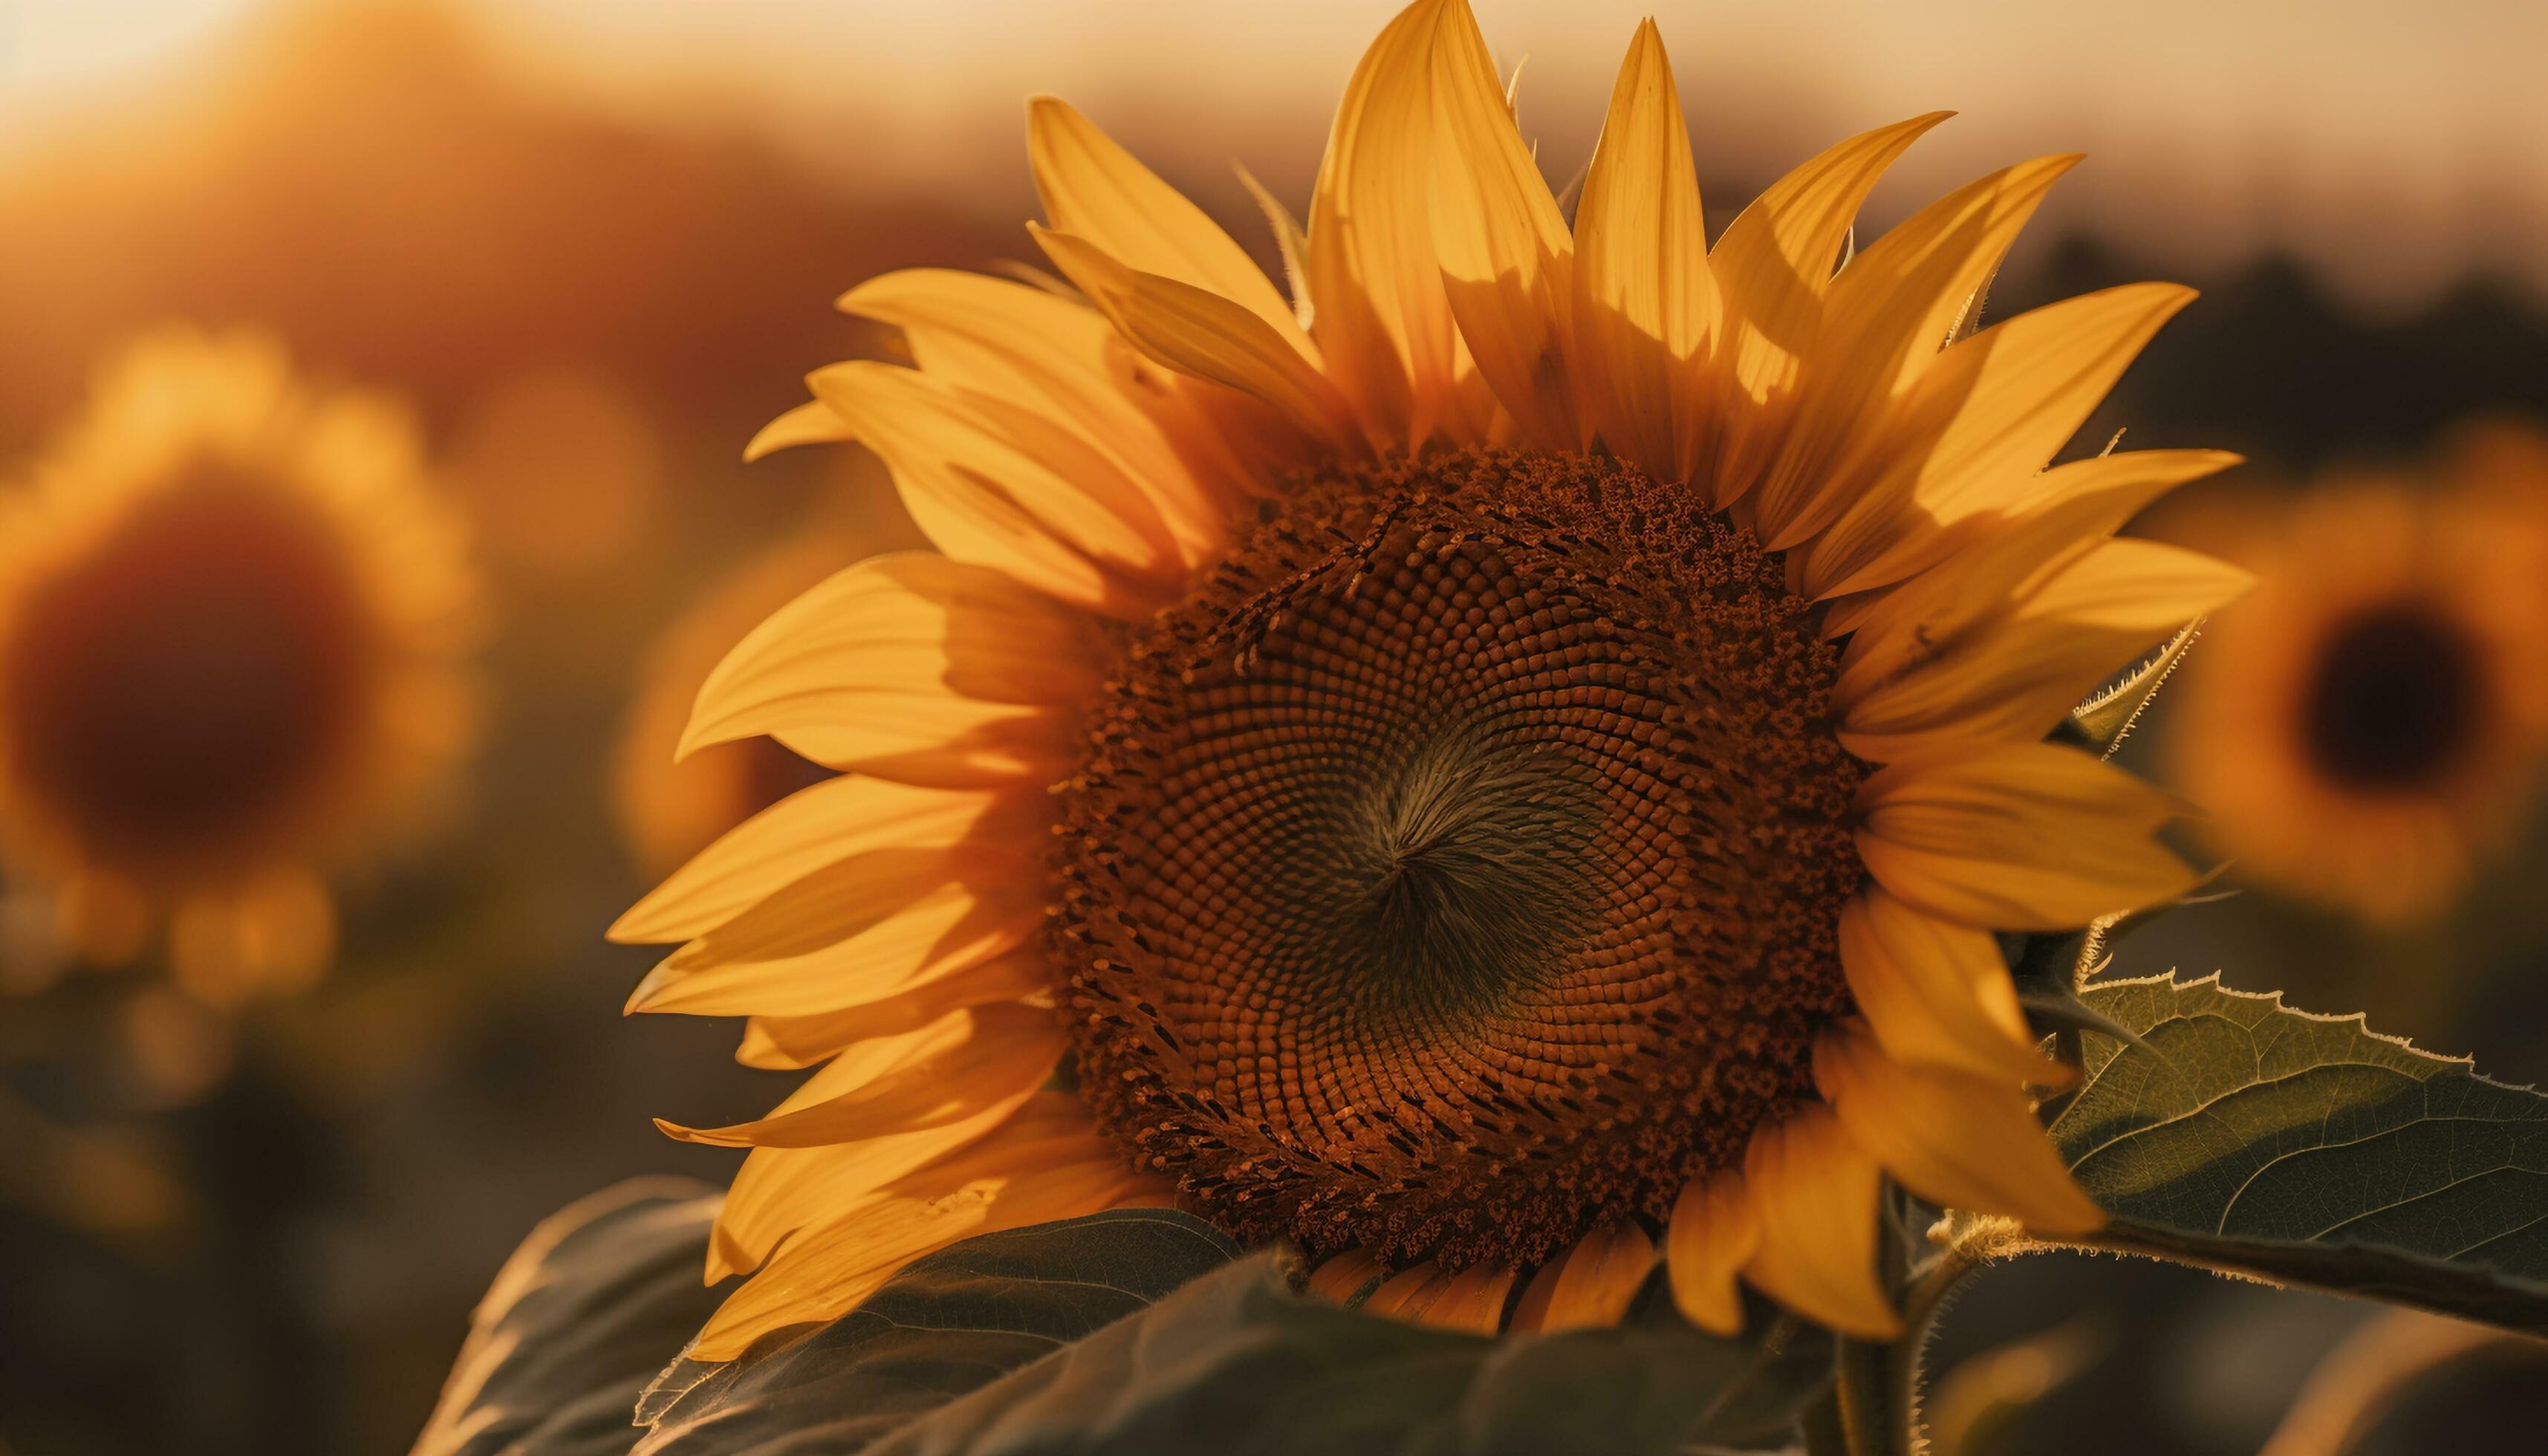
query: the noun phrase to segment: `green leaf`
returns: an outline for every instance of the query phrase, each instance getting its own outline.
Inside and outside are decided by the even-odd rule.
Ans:
[[[1828,1388],[1834,1357],[1829,1334],[1754,1301],[1748,1339],[1717,1339],[1680,1320],[1658,1271],[1622,1327],[1492,1339],[1402,1323],[1296,1293],[1298,1262],[1271,1250],[1247,1256],[1211,1225],[1169,1210],[1128,1210],[979,1236],[913,1262],[847,1317],[772,1335],[735,1361],[712,1365],[675,1358],[725,1292],[698,1286],[716,1195],[686,1181],[650,1180],[592,1197],[542,1225],[498,1278],[418,1453],[520,1456],[770,1456],[812,1452],[892,1456],[1126,1456],[1158,1451],[1389,1453],[1393,1456],[1605,1456],[1784,1446],[1803,1408]]]
[[[2365,1030],[2359,1018],[2320,1018],[2208,979],[2183,983],[2167,977],[2091,984],[2085,1004],[2142,1038],[2139,1048],[2092,1037],[2084,1051],[2085,1082],[2051,1124],[2051,1135],[2083,1187],[2114,1219],[2110,1228],[2087,1242],[2442,1311],[2513,1328],[2548,1333],[2548,1097],[2477,1076],[2467,1061],[2438,1057]]]
[[[1802,1406],[1821,1392],[1831,1369],[1830,1343],[1820,1331],[1781,1320],[1758,1343],[1716,1339],[1673,1320],[1651,1320],[1616,1328],[1493,1339],[1409,1325],[1296,1295],[1277,1258],[1266,1254],[1208,1276],[1147,1311],[952,1405],[874,1447],[871,1456],[1130,1456],[1186,1449],[1235,1453],[1420,1453],[1424,1456],[1661,1456],[1699,1440],[1730,1448],[1783,1443]]]
[[[493,1456],[499,1452],[566,1456],[621,1456],[633,1442],[630,1412],[642,1388],[712,1314],[723,1295],[701,1284],[707,1234],[722,1195],[686,1178],[645,1178],[624,1183],[583,1199],[542,1223],[503,1266],[476,1313],[464,1348],[414,1448],[414,1456]]]
[[[653,1427],[644,1452],[859,1451],[947,1403],[1138,1313],[1184,1284],[1238,1257],[1237,1246],[1210,1225],[1171,1210],[1125,1210],[976,1236],[907,1265],[851,1314],[827,1324],[770,1337],[735,1361],[712,1365],[680,1360],[650,1388],[637,1415]]]
[[[675,1391],[654,1408],[646,1456],[726,1456],[782,1451],[910,1456],[1125,1456],[1161,1451],[1381,1453],[1432,1456],[1621,1456],[1678,1451],[1696,1438],[1732,1448],[1783,1443],[1801,1408],[1828,1382],[1832,1348],[1822,1331],[1760,1312],[1756,1340],[1718,1340],[1668,1317],[1669,1299],[1651,1290],[1650,1314],[1622,1328],[1495,1340],[1405,1324],[1294,1293],[1291,1267],[1272,1252],[1231,1261],[1236,1250],[1211,1227],[1170,1212],[1109,1214],[979,1238],[914,1264],[847,1318],[705,1374],[667,1373]],[[1169,1293],[1160,1288],[1205,1262],[1225,1265]]]

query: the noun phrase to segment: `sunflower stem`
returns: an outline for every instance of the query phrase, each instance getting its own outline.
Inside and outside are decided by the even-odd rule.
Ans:
[[[1923,1357],[1935,1323],[1955,1289],[1971,1273],[2010,1251],[2019,1236],[2014,1226],[2002,1220],[1979,1220],[1958,1225],[1952,1216],[1931,1236],[1940,1245],[1934,1255],[1911,1270],[1903,1299],[1903,1329],[1891,1343],[1865,1347],[1877,1352],[1870,1371],[1883,1400],[1879,1419],[1870,1431],[1885,1443],[1850,1448],[1893,1456],[1916,1456],[1929,1450],[1919,1411],[1924,1380]],[[1849,1381],[1848,1351],[1844,1345],[1839,1384],[1845,1389]]]
[[[1868,1342],[1843,1337],[1838,1344],[1836,1377],[1833,1396],[1848,1456],[1912,1456],[1913,1442],[1909,1410],[1898,1402],[1906,1385],[1897,1372],[1907,1353],[1905,1342]]]
[[[1843,1425],[1837,1389],[1807,1408],[1800,1422],[1807,1456],[1855,1456],[1855,1450]]]

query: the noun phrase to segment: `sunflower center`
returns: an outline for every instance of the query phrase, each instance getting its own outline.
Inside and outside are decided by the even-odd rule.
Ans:
[[[24,599],[0,674],[16,770],[80,841],[82,852],[124,871],[145,875],[182,865],[219,866],[280,822],[308,810],[338,769],[366,688],[365,615],[359,591],[319,520],[286,500],[223,478],[211,477],[142,502],[83,557]]]
[[[2482,677],[2477,646],[2449,623],[2412,604],[2377,607],[2354,618],[2331,636],[2309,682],[2302,709],[2307,750],[2324,774],[2337,783],[2371,791],[2412,789],[2427,782],[2456,761],[2480,719]]]
[[[1846,819],[1863,769],[1836,745],[1826,712],[1835,657],[1774,560],[1687,498],[1603,459],[1464,453],[1312,480],[1270,512],[1185,600],[1126,634],[1121,671],[1092,712],[1087,766],[1061,788],[1054,942],[1086,1099],[1134,1157],[1176,1177],[1193,1204],[1243,1236],[1291,1235],[1317,1251],[1366,1244],[1399,1261],[1533,1261],[1601,1223],[1662,1215],[1686,1181],[1738,1154],[1753,1128],[1807,1095],[1810,1037],[1848,1004],[1832,938],[1840,902],[1861,878]]]

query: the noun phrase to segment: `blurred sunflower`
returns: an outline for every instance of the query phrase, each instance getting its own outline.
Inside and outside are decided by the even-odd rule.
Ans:
[[[2548,735],[2548,496],[2494,468],[2514,457],[2495,448],[2469,452],[2437,482],[2343,483],[2240,531],[2261,585],[2208,634],[2173,740],[2177,776],[2209,813],[2204,830],[2244,876],[2385,924],[2408,922],[2445,908],[2483,858],[2521,824]]]
[[[767,549],[718,584],[667,628],[646,654],[613,766],[612,799],[623,837],[642,872],[661,876],[754,814],[831,774],[771,737],[755,736],[702,745],[680,753],[693,702],[704,680],[735,642],[777,609],[860,554],[837,533],[825,533]]]
[[[415,812],[470,740],[475,709],[465,656],[476,638],[478,597],[457,520],[428,485],[412,424],[386,402],[363,394],[316,394],[296,380],[280,345],[259,335],[167,329],[140,338],[101,373],[88,413],[65,429],[23,488],[0,500],[0,846],[13,872],[52,886],[60,933],[87,958],[113,962],[136,956],[164,918],[171,971],[185,989],[217,1005],[308,983],[332,954],[335,914],[318,872],[329,860],[378,841],[396,818]]]
[[[1997,171],[1926,208],[1836,271],[1857,206],[1933,115],[1849,139],[1774,186],[1707,250],[1691,157],[1665,52],[1651,24],[1635,36],[1571,228],[1534,165],[1467,6],[1423,0],[1391,23],[1351,78],[1303,230],[1268,202],[1293,285],[1288,301],[1217,225],[1064,104],[1032,105],[1030,154],[1049,225],[1031,229],[1079,296],[957,272],[895,272],[853,290],[844,308],[902,329],[914,363],[829,366],[752,449],[856,438],[880,455],[938,553],[870,559],[816,588],[745,637],[700,692],[690,743],[766,734],[840,772],[725,836],[622,917],[619,940],[685,943],[640,984],[632,1010],[748,1016],[747,1063],[821,1069],[764,1121],[675,1135],[752,1149],[721,1214],[708,1273],[750,1272],[690,1353],[728,1359],[766,1332],[842,1313],[909,1258],[979,1230],[1172,1200],[1247,1239],[1292,1238],[1321,1259],[1315,1286],[1395,1316],[1487,1330],[1614,1320],[1662,1259],[1682,1309],[1710,1328],[1738,1322],[1737,1276],[1837,1328],[1880,1334],[1898,1322],[1877,1273],[1878,1182],[2063,1231],[2100,1222],[2041,1134],[2028,1088],[2065,1081],[2023,1021],[1992,932],[2065,928],[2182,894],[2193,876],[2154,837],[2173,801],[2048,733],[2100,679],[2245,580],[2201,555],[2110,534],[2143,502],[2229,457],[2148,451],[2043,469],[2187,290],[2128,286],[1967,332],[1979,290],[2069,156]]]

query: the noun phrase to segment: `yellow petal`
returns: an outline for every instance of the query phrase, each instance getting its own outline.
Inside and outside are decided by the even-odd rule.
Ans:
[[[970,1012],[951,1012],[894,1035],[864,1039],[801,1083],[773,1111],[772,1117],[790,1116],[858,1091],[915,1065],[925,1064],[964,1047],[973,1039],[978,1025]],[[770,1143],[774,1146],[815,1143]]]
[[[896,1179],[962,1149],[1014,1118],[1027,1117],[1041,1099],[1064,1095],[1040,1093],[1011,1109],[990,1109],[968,1122],[913,1131],[849,1143],[803,1148],[757,1148],[747,1156],[728,1193],[711,1239],[706,1265],[708,1281],[756,1268],[790,1232],[831,1220]]]
[[[964,841],[1004,799],[993,793],[919,788],[872,778],[847,776],[819,782],[776,803],[715,841],[619,918],[607,931],[608,939],[626,945],[685,940],[706,932],[812,872],[868,850],[915,851],[948,847]]]
[[[1122,1165],[1106,1148],[1085,1103],[1072,1093],[1035,1092],[1011,1110],[954,1126],[809,1148],[757,1148],[746,1158],[720,1213],[709,1255],[709,1279],[758,1268],[784,1239],[857,1219],[857,1209],[883,1199],[944,1197],[977,1180],[1077,1165]]]
[[[1752,1204],[1739,1171],[1729,1168],[1689,1183],[1676,1202],[1667,1232],[1667,1263],[1671,1286],[1679,1309],[1693,1324],[1728,1337],[1740,1332],[1744,1313],[1735,1277],[1757,1249],[1759,1231]]]
[[[1081,701],[1101,677],[1100,652],[1090,618],[997,572],[924,552],[869,559],[835,575],[774,613],[733,649],[703,682],[679,753],[746,736],[771,734],[804,757],[839,768],[909,754],[924,728],[943,731],[947,744],[987,750],[1006,741],[1030,750],[1061,729],[1047,708]]]
[[[1987,931],[1947,923],[1913,909],[1879,887],[1869,887],[1844,907],[1839,926],[1839,951],[1854,999],[1888,1055],[1904,1063],[1957,1069],[2013,1085],[2066,1086],[2076,1073],[2044,1053],[2026,1022],[2007,966],[1994,937]]]
[[[1747,1278],[1781,1303],[1832,1329],[1864,1338],[1890,1339],[1900,1331],[1900,1318],[1879,1280],[1877,1260],[1879,1166],[1843,1129],[1830,1108],[1816,1104],[1755,1134],[1747,1153],[1744,1175],[1759,1240],[1744,1269]]]
[[[976,1185],[935,1200],[867,1196],[847,1206],[864,1220],[855,1234],[825,1227],[820,1237],[798,1236],[783,1244],[727,1298],[683,1353],[685,1358],[710,1362],[735,1359],[766,1335],[793,1326],[822,1322],[848,1314],[904,1264],[974,1233],[988,1231],[995,1185]]]
[[[1863,450],[1832,468],[1829,487],[1848,504],[1802,550],[1797,571],[1802,592],[1821,598],[1899,581],[1919,566],[1926,521],[1952,521],[2026,495],[2033,479],[2071,436],[2156,330],[2195,297],[2192,289],[2145,283],[2068,299],[2006,320],[1947,349],[1883,429],[1867,433]]]
[[[1894,587],[1873,589],[1829,599],[1824,604],[1822,635],[1828,640],[1850,637],[1864,629],[1869,621],[1903,586],[1899,583]]]
[[[745,447],[744,458],[749,464],[778,450],[806,444],[843,442],[855,437],[855,431],[846,421],[819,401],[812,401],[787,410],[764,426]]]
[[[1304,435],[1338,449],[1350,448],[1358,440],[1344,400],[1313,364],[1285,343],[1272,326],[1228,300],[1185,283],[1131,268],[1084,238],[1029,225],[1030,231],[1059,269],[1084,291],[1138,349],[1167,367],[1232,388],[1263,402]]]
[[[968,1181],[935,1196],[874,1196],[844,1211],[843,1217],[792,1237],[718,1309],[685,1355],[701,1362],[733,1359],[762,1336],[793,1324],[836,1319],[858,1306],[909,1262],[967,1236],[1161,1201],[1154,1183],[1127,1172],[1103,1145],[1091,1145],[1088,1160]]]
[[[1848,598],[1858,605],[1833,699],[1845,708],[1933,656],[1936,645],[1956,641],[2092,550],[2151,500],[2180,484],[2236,462],[2236,456],[2207,451],[2152,451],[2103,455],[2063,465],[2035,478],[2034,490],[2008,513],[1966,518],[1969,541],[1951,557],[1909,581]]]
[[[1865,479],[1864,451],[1879,447],[1895,404],[1940,358],[1952,326],[1989,277],[2052,184],[2081,158],[2070,154],[2038,159],[1986,176],[1920,211],[1859,254],[1834,280],[1791,426],[1755,499],[1765,542],[1785,548],[1828,523],[1849,501],[1846,485]]]
[[[1196,469],[1150,407],[1156,391],[1136,378],[1121,338],[1108,318],[1085,303],[1018,282],[956,270],[925,268],[894,271],[865,281],[837,301],[842,311],[898,327],[923,374],[967,392],[1025,404],[1103,453],[1133,479],[1169,523],[1190,568],[1215,556],[1226,540],[1229,495],[1217,473]]]
[[[2082,927],[2103,916],[2165,902],[2190,891],[2198,876],[2152,836],[2176,811],[2173,801],[2131,775],[2074,749],[2048,744],[2014,744],[1943,752],[1889,764],[1866,779],[1859,794],[1864,820],[1857,836],[1861,858],[1878,883],[1908,904],[1961,925],[2000,930],[2061,930]]]
[[[1962,633],[1923,643],[1923,660],[1849,705],[1840,739],[1854,754],[1879,763],[1946,741],[2030,741],[2048,733],[2100,682],[2193,619],[2218,609],[2243,592],[2251,580],[2244,571],[2191,551],[2142,540],[2108,540]]]
[[[1608,445],[1659,481],[1686,481],[1694,469],[1708,401],[1705,353],[1717,306],[1691,150],[1670,63],[1654,22],[1642,21],[1620,71],[1576,213],[1573,325],[1577,374],[1592,424]]]
[[[1458,378],[1471,367],[1455,330],[1430,230],[1432,170],[1438,163],[1434,104],[1430,92],[1431,52],[1458,0],[1417,0],[1394,18],[1358,63],[1339,106],[1314,193],[1309,222],[1311,285],[1317,309],[1313,329],[1329,375],[1362,414],[1371,438],[1403,448],[1415,447],[1446,426],[1459,435],[1469,413],[1458,398]]]
[[[813,1146],[963,1122],[998,1104],[1014,1106],[1045,1083],[1066,1049],[1063,1032],[1050,1008],[999,1003],[956,1011],[900,1040],[906,1050],[893,1063],[858,1080],[835,1077],[850,1058],[836,1058],[774,1114],[752,1122],[711,1129],[693,1129],[657,1119],[658,1129],[679,1139],[722,1146]]]
[[[839,903],[826,880],[808,886],[807,900],[831,901],[832,907],[785,903],[782,923],[774,931],[757,922],[766,906],[689,943],[649,973],[629,999],[628,1011],[660,1014],[808,1016],[875,1002],[978,966],[1017,948],[1042,927],[1044,905],[1041,881],[1028,869],[989,884],[949,883],[904,903]],[[853,921],[856,929],[839,933],[825,914]]]
[[[1336,1305],[1349,1305],[1372,1294],[1385,1279],[1385,1266],[1371,1250],[1357,1247],[1335,1255],[1321,1262],[1311,1275],[1308,1286],[1313,1295]]]
[[[895,995],[837,1011],[798,1016],[752,1016],[735,1058],[744,1065],[767,1070],[794,1070],[818,1063],[863,1041],[902,1035],[930,1024],[958,1008],[1032,998],[1050,990],[1053,975],[1040,948],[1029,946],[965,970],[928,981]]]
[[[1573,245],[1563,216],[1514,125],[1484,41],[1465,6],[1444,7],[1431,57],[1431,84],[1441,155],[1431,174],[1431,227],[1449,307],[1479,371],[1519,426],[1521,442],[1547,451],[1579,448],[1573,384],[1567,363]]]
[[[1126,1167],[1076,1097],[1046,1092],[1033,1096],[990,1129],[927,1162],[826,1207],[796,1198],[784,1205],[757,1198],[757,1220],[733,1230],[719,1218],[713,1259],[758,1275],[726,1302],[699,1340],[702,1351],[735,1351],[772,1328],[844,1315],[910,1260],[975,1233],[1167,1202],[1167,1187]],[[872,1139],[819,1150],[753,1150],[746,1169],[763,1159],[860,1151],[890,1139]],[[730,1215],[745,1185],[741,1177],[725,1202]],[[697,1354],[698,1359],[731,1359],[731,1354]],[[841,1180],[831,1194],[855,1184]]]
[[[1361,1307],[1365,1313],[1412,1321],[1429,1301],[1430,1294],[1450,1278],[1434,1261],[1427,1260],[1388,1275],[1368,1294]]]
[[[1572,1328],[1617,1325],[1657,1262],[1652,1239],[1636,1224],[1621,1224],[1593,1229],[1572,1247],[1561,1252],[1535,1274],[1514,1309],[1511,1327],[1515,1332],[1551,1332]]]
[[[1046,785],[1059,776],[1080,745],[1076,717],[1067,711],[988,703],[944,692],[875,689],[834,694],[823,717],[774,725],[773,737],[795,753],[825,767],[922,786],[964,789]]]
[[[1390,1276],[1372,1291],[1362,1307],[1366,1312],[1421,1324],[1489,1335],[1500,1332],[1502,1314],[1516,1276],[1511,1269],[1481,1264],[1454,1273],[1442,1271],[1430,1260]]]
[[[997,569],[1063,600],[1121,617],[1144,614],[1173,593],[1183,577],[1182,562],[1164,519],[1135,484],[1103,456],[1027,408],[938,384],[918,371],[872,361],[855,361],[818,370],[807,379],[819,399],[844,417],[886,464],[916,524],[949,557]]]
[[[1030,100],[1030,161],[1047,221],[1053,231],[1080,236],[1134,270],[1170,279],[1216,295],[1260,318],[1290,347],[1316,365],[1317,350],[1267,277],[1229,235],[1182,194],[1156,176],[1076,110],[1052,97]]]
[[[1514,1270],[1499,1266],[1477,1265],[1458,1272],[1435,1294],[1417,1320],[1426,1325],[1491,1336],[1502,1330],[1504,1314],[1517,1276]]]
[[[1711,269],[1722,301],[1726,328],[1715,353],[1722,394],[1716,416],[1720,435],[1714,472],[1720,506],[1748,491],[1778,446],[1806,356],[1813,348],[1840,249],[1858,211],[1879,176],[1916,138],[1951,115],[1942,111],[1863,134],[1831,148],[1790,173],[1762,195],[1729,226],[1710,256]]]
[[[2076,1234],[2103,1227],[2105,1216],[2076,1185],[2035,1116],[2030,1098],[2016,1083],[1950,1069],[1906,1066],[1887,1056],[1864,1025],[1848,1021],[1818,1038],[1815,1053],[1816,1080],[1851,1137],[1913,1193],[1947,1207],[2012,1217],[2041,1233]]]

